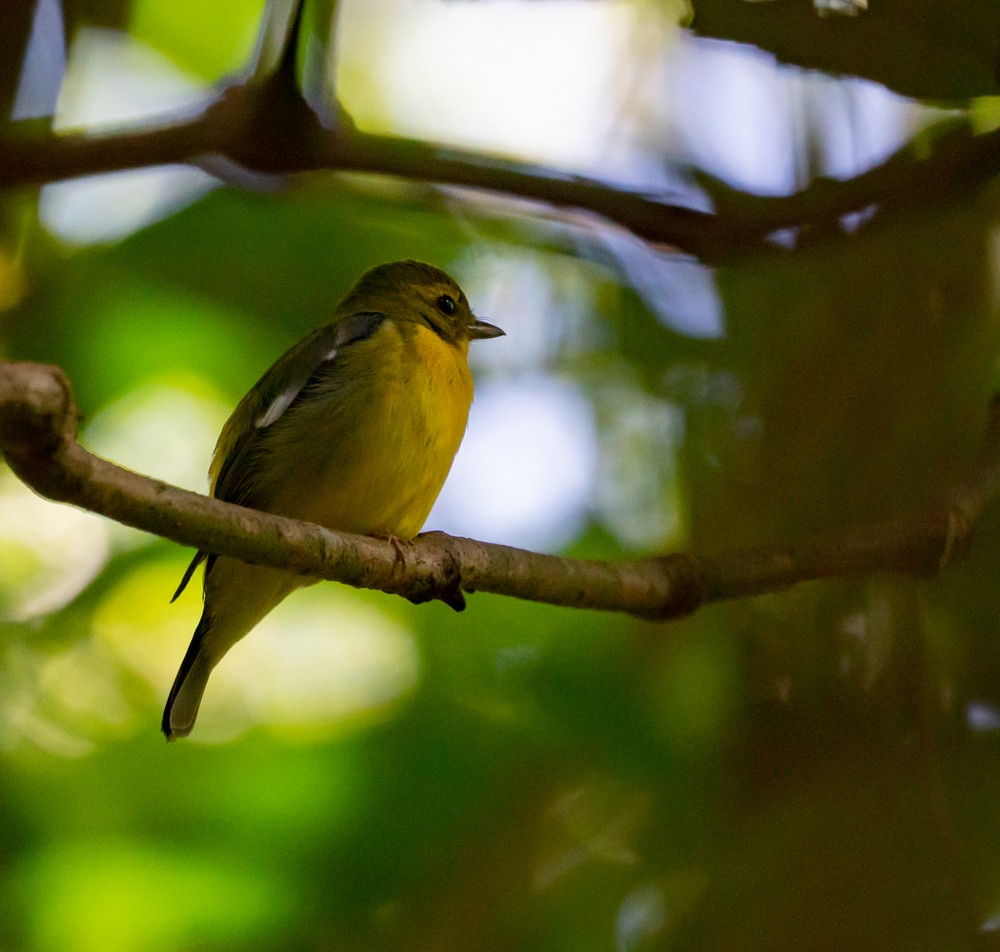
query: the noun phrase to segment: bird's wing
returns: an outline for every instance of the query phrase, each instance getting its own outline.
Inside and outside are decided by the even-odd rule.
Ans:
[[[327,372],[341,349],[371,336],[385,320],[384,313],[367,311],[353,314],[319,328],[288,350],[264,375],[242,399],[225,425],[217,443],[210,471],[212,478],[212,495],[219,499],[242,505],[264,505],[266,501],[254,499],[255,483],[252,464],[254,457],[260,450],[268,429],[301,399],[316,376]],[[185,588],[197,567],[207,554],[199,551],[193,559],[173,597],[177,598]],[[206,574],[210,569],[215,556],[207,556]]]
[[[211,469],[213,480],[213,495],[217,498],[240,504],[250,504],[254,486],[248,478],[247,465],[264,438],[268,429],[302,396],[315,376],[327,372],[341,349],[371,336],[384,320],[386,315],[376,312],[361,312],[320,328],[295,345],[276,362],[241,401],[223,429],[216,448]]]

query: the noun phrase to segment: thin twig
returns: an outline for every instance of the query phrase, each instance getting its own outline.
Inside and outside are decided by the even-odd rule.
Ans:
[[[925,576],[935,574],[967,541],[983,509],[1000,491],[1000,400],[993,400],[984,454],[968,478],[938,508],[822,535],[785,547],[742,548],[711,555],[677,554],[634,562],[614,563],[563,558],[431,532],[417,539],[401,561],[395,548],[386,541],[334,531],[221,502],[124,469],[89,453],[76,440],[77,414],[69,382],[59,368],[27,363],[0,363],[0,449],[19,478],[46,498],[69,503],[182,544],[258,564],[402,595],[417,601],[439,598],[454,606],[460,602],[460,592],[486,591],[555,605],[615,611],[655,620],[685,615],[705,603],[780,590],[801,581],[884,571]]]

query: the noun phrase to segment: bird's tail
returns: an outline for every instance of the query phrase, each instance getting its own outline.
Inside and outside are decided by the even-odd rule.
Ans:
[[[294,589],[310,584],[316,580],[278,570],[248,565],[237,560],[221,557],[214,562],[206,583],[204,610],[173,684],[163,713],[162,730],[168,741],[187,736],[193,728],[210,674],[222,657],[266,615]]]
[[[203,650],[203,643],[212,622],[206,611],[202,616],[183,659],[165,705],[161,726],[162,731],[168,741],[187,736],[194,727],[201,701],[214,665]]]

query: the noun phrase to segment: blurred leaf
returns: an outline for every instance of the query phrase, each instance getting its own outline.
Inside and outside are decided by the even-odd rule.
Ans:
[[[223,4],[207,4],[194,0],[136,0],[130,6],[129,31],[133,37],[159,50],[183,68],[211,82],[240,70],[249,62],[259,22],[267,5],[265,0],[240,0]]]
[[[25,885],[31,909],[33,947],[40,950],[74,948],[86,952],[143,952],[205,944],[236,948],[263,931],[277,931],[296,905],[286,888],[260,875],[192,852],[169,852],[144,842],[95,842],[65,842],[39,855],[26,875]]]

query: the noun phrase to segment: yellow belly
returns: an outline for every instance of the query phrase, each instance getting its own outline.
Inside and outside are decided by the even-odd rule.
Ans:
[[[465,431],[472,397],[472,381],[464,348],[448,344],[423,325],[386,321],[371,338],[344,349],[342,366],[343,380],[327,400],[310,401],[316,408],[285,435],[288,440],[305,440],[311,450],[306,462],[280,477],[286,487],[274,498],[273,511],[319,523],[327,527],[368,534],[391,534],[408,540],[420,531],[446,478]],[[282,454],[280,443],[275,450],[276,472],[287,469],[278,461]],[[302,458],[301,445],[294,456]]]

